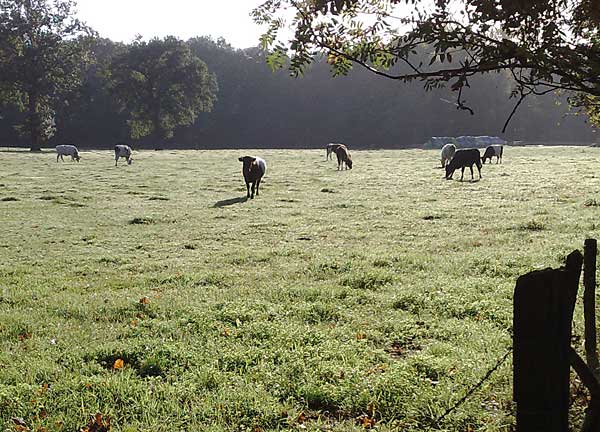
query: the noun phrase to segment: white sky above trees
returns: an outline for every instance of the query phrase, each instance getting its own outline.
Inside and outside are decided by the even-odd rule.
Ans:
[[[155,36],[162,37],[169,35],[176,36],[184,40],[196,36],[224,37],[227,42],[237,48],[245,48],[257,45],[259,37],[264,29],[253,23],[250,13],[256,6],[262,4],[265,0],[97,0],[77,0],[78,17],[98,32],[102,36],[115,41],[130,42],[139,33],[146,40]]]

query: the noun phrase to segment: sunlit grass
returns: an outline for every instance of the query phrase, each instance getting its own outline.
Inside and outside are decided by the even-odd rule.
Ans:
[[[362,430],[365,418],[374,419],[380,430],[510,430],[514,426],[510,360],[465,403],[437,425],[435,421],[511,347],[512,294],[517,276],[533,269],[557,265],[588,236],[599,237],[598,148],[507,148],[503,164],[484,165],[482,181],[444,181],[437,151],[353,151],[354,170],[338,172],[322,151],[256,151],[269,165],[258,199],[246,200],[238,151],[183,151],[139,152],[133,165],[115,167],[110,152],[82,152],[82,163],[56,163],[52,154],[0,153],[0,217],[0,426],[11,431],[14,417],[21,417],[30,429],[79,430],[96,411],[111,417],[114,431],[230,430]],[[125,360],[122,371],[113,368],[116,359]]]

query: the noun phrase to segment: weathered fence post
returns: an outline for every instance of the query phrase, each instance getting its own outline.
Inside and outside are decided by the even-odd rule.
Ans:
[[[514,396],[517,407],[517,432],[568,432],[570,345],[573,312],[575,304],[583,258],[579,251],[574,251],[567,258],[566,267],[558,269],[548,269],[531,272],[518,278],[514,295],[514,340],[513,344]]]
[[[585,336],[585,345],[586,361],[589,368],[590,368],[596,379],[598,379],[600,370],[598,359],[597,347],[595,294],[596,286],[596,267],[597,241],[594,239],[586,239],[584,245],[584,294],[583,298],[584,308]]]

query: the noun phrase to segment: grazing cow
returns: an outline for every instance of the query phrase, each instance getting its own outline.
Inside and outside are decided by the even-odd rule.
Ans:
[[[326,159],[328,160],[332,160],[332,153],[334,153],[336,149],[340,147],[340,146],[344,146],[344,144],[334,143],[328,143],[326,147]]]
[[[132,150],[130,146],[124,143],[117,143],[114,148],[115,156],[115,166],[117,166],[119,158],[124,158],[126,159],[128,164],[131,165],[133,161],[132,156],[131,158],[132,152]]]
[[[451,143],[447,143],[442,147],[441,152],[441,165],[443,169],[450,161],[453,157],[456,151],[456,149],[455,145]]]
[[[78,151],[77,147],[73,145],[65,144],[56,146],[57,156],[57,164],[60,157],[63,162],[64,160],[63,156],[71,156],[71,160],[79,162],[81,158]]]
[[[491,145],[486,148],[486,149],[482,158],[482,163],[485,164],[487,159],[489,158],[491,164],[492,157],[496,156],[497,160],[497,164],[502,162],[503,149],[503,145]]]
[[[353,162],[350,153],[345,145],[341,145],[334,150],[336,154],[338,162],[338,170],[342,169],[344,164],[346,165],[346,169],[352,169]]]
[[[243,167],[242,171],[247,188],[247,198],[254,199],[254,194],[259,195],[259,186],[262,178],[266,171],[266,161],[259,157],[244,156],[239,158],[238,160],[243,163]],[[252,184],[251,191],[250,188],[250,184]]]
[[[464,171],[465,167],[469,167],[471,171],[472,179],[474,178],[473,173],[473,165],[477,166],[479,173],[479,177],[481,180],[481,169],[482,165],[481,160],[481,156],[478,149],[460,149],[455,152],[455,154],[453,158],[445,168],[446,172],[445,179],[452,179],[453,174],[456,169],[461,168],[461,182],[463,179]]]

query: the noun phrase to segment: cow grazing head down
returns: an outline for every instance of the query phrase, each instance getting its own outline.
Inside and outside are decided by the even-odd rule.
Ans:
[[[348,157],[345,163],[348,168],[348,169],[352,169],[353,163],[352,158],[350,154],[348,154]]]

